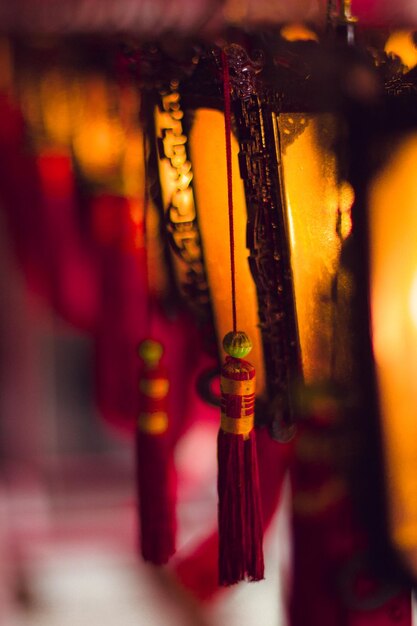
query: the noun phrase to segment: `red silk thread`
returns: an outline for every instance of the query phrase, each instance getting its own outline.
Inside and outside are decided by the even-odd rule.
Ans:
[[[152,331],[153,299],[151,291],[151,284],[149,263],[148,254],[149,239],[148,226],[149,211],[150,197],[148,185],[148,144],[146,130],[146,122],[143,104],[143,95],[141,92],[140,117],[142,124],[142,145],[144,169],[143,173],[144,177],[143,206],[143,227],[144,249],[145,250],[144,257],[145,274],[148,294],[146,306],[147,310],[147,323],[149,336],[151,336]]]
[[[222,49],[221,58],[222,56],[223,80],[224,106],[225,111],[224,115],[225,129],[226,158],[227,176],[228,207],[229,229],[230,260],[231,280],[232,312],[232,327],[234,332],[237,332],[237,316],[236,293],[236,279],[235,256],[234,223],[233,190],[232,154],[231,147],[231,108],[230,85],[230,77],[227,56]]]

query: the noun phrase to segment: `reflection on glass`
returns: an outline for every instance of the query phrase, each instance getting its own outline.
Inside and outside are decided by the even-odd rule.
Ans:
[[[284,195],[287,214],[287,222],[291,251],[291,258],[303,371],[306,383],[317,383],[330,379],[332,375],[332,355],[334,335],[334,303],[332,296],[337,275],[342,242],[350,233],[351,225],[350,210],[353,203],[353,190],[347,182],[338,183],[336,157],[332,149],[336,130],[336,119],[328,114],[309,116],[302,114],[282,114],[277,118],[281,145]]]

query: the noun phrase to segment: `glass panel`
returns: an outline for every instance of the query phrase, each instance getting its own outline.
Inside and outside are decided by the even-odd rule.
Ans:
[[[231,330],[231,292],[226,163],[223,114],[215,110],[199,109],[195,112],[190,138],[190,151],[195,177],[193,182],[198,212],[198,217],[204,252],[206,269],[210,286],[212,303],[219,341]],[[237,312],[238,327],[249,335],[253,343],[253,349],[248,358],[255,365],[257,372],[257,394],[262,395],[265,386],[264,363],[258,315],[258,306],[255,286],[248,264],[248,250],[246,246],[246,227],[247,215],[243,183],[239,175],[238,152],[238,143],[232,136],[232,154],[235,244]]]
[[[336,280],[338,291],[346,290],[347,286],[338,272],[342,241],[349,235],[351,227],[350,210],[353,203],[353,189],[346,183],[338,184],[336,157],[332,149],[336,131],[336,118],[329,114],[309,115],[299,114],[282,114],[277,117],[282,164],[281,179],[287,215],[287,231],[290,243],[291,259],[302,362],[304,377],[307,383],[317,383],[331,378],[334,374],[334,338],[336,321]]]

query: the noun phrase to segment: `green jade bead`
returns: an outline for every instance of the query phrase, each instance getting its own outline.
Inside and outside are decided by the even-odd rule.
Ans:
[[[237,331],[235,332],[231,331],[224,336],[223,343],[223,347],[226,353],[232,357],[237,358],[243,358],[248,355],[252,348],[252,343],[250,339],[246,333],[242,331]]]
[[[162,345],[158,342],[151,340],[145,340],[140,344],[138,348],[138,352],[139,356],[143,359],[144,363],[149,367],[154,367],[158,364],[161,359],[163,353],[163,349]]]

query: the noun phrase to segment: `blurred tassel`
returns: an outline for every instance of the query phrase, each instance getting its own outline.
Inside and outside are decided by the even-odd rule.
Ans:
[[[254,420],[255,390],[255,367],[241,358],[250,352],[251,346],[249,338],[242,331],[227,334],[222,344],[229,355],[223,365],[221,373],[221,392],[222,398],[221,425],[218,437],[219,555],[219,584],[228,586],[242,580],[256,581],[264,578],[264,564],[262,544],[263,534]]]
[[[141,411],[139,415],[137,433],[137,478],[141,537],[140,541],[142,555],[145,560],[157,565],[165,564],[175,551],[175,539],[176,529],[175,508],[176,490],[174,466],[169,443],[168,393],[169,389],[169,382],[165,368],[161,364],[163,349],[160,343],[147,339],[139,346],[139,353],[144,365],[140,382]]]

